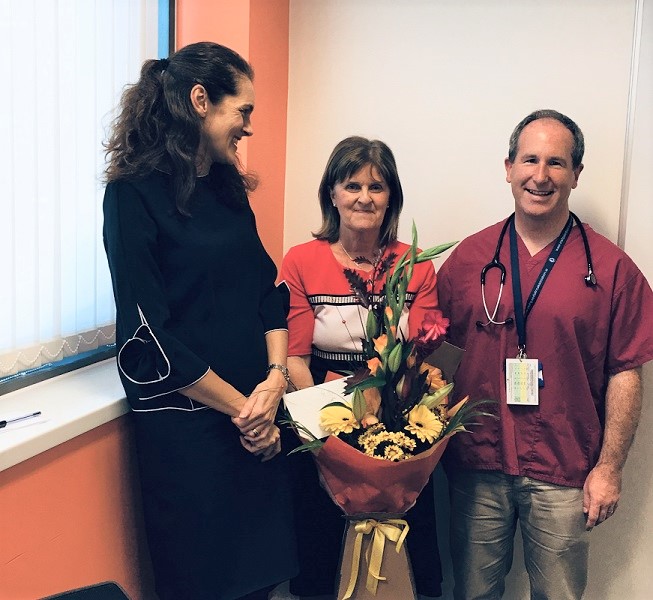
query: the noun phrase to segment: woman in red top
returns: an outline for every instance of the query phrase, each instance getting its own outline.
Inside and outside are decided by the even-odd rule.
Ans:
[[[290,288],[289,339],[288,367],[291,379],[299,389],[322,383],[327,372],[343,373],[352,370],[364,361],[361,341],[368,312],[349,285],[343,270],[351,269],[366,281],[373,297],[382,291],[385,278],[375,279],[377,265],[392,254],[400,257],[410,246],[397,240],[398,223],[403,204],[403,194],[393,153],[384,142],[353,136],[341,141],[334,149],[328,161],[319,189],[322,224],[313,241],[293,247],[284,258],[280,276]],[[340,511],[320,486],[315,466],[309,455],[293,456],[295,505],[300,557],[300,575],[291,582],[291,592],[304,597],[333,594],[344,524]],[[431,597],[441,596],[441,575],[436,530],[432,480],[431,479],[407,516],[411,529],[408,542],[418,594]],[[436,278],[432,263],[428,261],[415,265],[400,326],[404,336],[411,337],[415,335],[426,313],[437,309]]]

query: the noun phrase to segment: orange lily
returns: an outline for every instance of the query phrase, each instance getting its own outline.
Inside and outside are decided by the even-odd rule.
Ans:
[[[383,334],[378,337],[374,339],[374,347],[377,353],[381,356],[385,350],[387,346],[388,341],[387,334]]]
[[[376,357],[373,357],[367,361],[367,366],[373,376],[374,375],[376,374],[378,369],[382,368],[382,364],[380,360]]]

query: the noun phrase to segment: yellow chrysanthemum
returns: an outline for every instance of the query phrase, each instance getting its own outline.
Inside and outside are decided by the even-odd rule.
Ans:
[[[379,422],[368,427],[364,433],[358,438],[358,443],[365,453],[371,455],[376,444],[376,439],[379,433],[385,432],[385,427],[383,423]]]
[[[359,429],[359,424],[354,417],[352,410],[346,406],[328,406],[320,410],[320,423],[322,428],[329,433],[336,435],[340,433],[350,433],[355,429]]]
[[[383,459],[391,461],[396,462],[407,459],[410,455],[406,454],[402,448],[396,445],[390,445],[384,448],[384,454]]]
[[[364,453],[369,456],[380,459],[396,461],[405,459],[411,457],[411,451],[415,449],[416,445],[415,441],[402,432],[387,432],[382,422],[369,427],[367,431],[359,437],[358,442]]]
[[[435,414],[424,405],[417,405],[412,409],[408,415],[408,424],[405,429],[416,435],[422,442],[432,443],[439,438],[444,427],[443,421]]]

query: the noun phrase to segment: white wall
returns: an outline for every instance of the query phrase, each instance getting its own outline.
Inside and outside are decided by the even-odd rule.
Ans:
[[[595,228],[617,242],[621,209],[626,248],[653,282],[653,255],[650,238],[653,215],[649,175],[653,163],[652,136],[653,0],[520,0],[290,0],[290,72],[284,248],[308,240],[320,222],[316,191],[328,156],[336,142],[354,133],[386,141],[396,154],[406,200],[399,237],[408,239],[411,219],[417,222],[422,247],[461,238],[509,214],[513,201],[503,168],[509,134],[520,118],[537,108],[556,108],[575,119],[586,135],[585,169],[572,196],[572,208]],[[626,469],[623,498],[616,516],[594,531],[587,599],[639,600],[653,595],[653,496],[651,480],[653,367],[645,369],[647,388],[642,427]],[[521,559],[517,557],[509,582],[508,600],[529,597]],[[446,528],[446,497],[441,495],[441,525]],[[446,571],[445,598],[450,597],[450,573]],[[447,563],[446,531],[440,542]],[[631,86],[631,65],[638,67],[636,80]],[[637,60],[632,61],[634,44],[638,48]]]
[[[509,133],[521,118],[536,108],[553,107],[575,118],[588,138],[585,170],[573,198],[575,211],[616,240],[621,182],[635,0],[562,0],[509,2],[496,0],[291,0],[289,109],[285,243],[287,247],[310,238],[309,230],[320,223],[315,191],[332,147],[346,135],[360,134],[385,140],[395,152],[406,194],[406,204],[401,231],[406,238],[413,218],[418,224],[423,245],[461,237],[507,215],[513,202],[503,169]]]
[[[636,599],[653,597],[653,518],[651,514],[653,506],[653,470],[650,465],[653,452],[653,440],[650,433],[653,429],[653,362],[644,367],[645,396],[643,414],[638,433],[625,470],[623,499],[620,503],[621,517],[597,529],[594,544],[602,548],[594,558],[590,591],[595,592],[595,597]],[[639,66],[632,108],[632,147],[627,156],[624,172],[625,248],[647,276],[649,282],[653,282],[653,245],[651,238],[653,223],[653,198],[650,179],[653,155],[653,0],[644,0],[641,21],[641,46],[637,55]]]

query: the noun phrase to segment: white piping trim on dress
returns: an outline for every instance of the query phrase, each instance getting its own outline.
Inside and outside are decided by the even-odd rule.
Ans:
[[[186,412],[195,412],[208,409],[211,407],[205,406],[190,408],[185,408],[169,406],[170,407],[162,407],[146,409],[137,409],[131,408],[132,412],[154,412],[166,410],[174,410]]]
[[[264,332],[264,335],[277,331],[286,331],[287,333],[288,329],[286,328],[275,328],[277,329],[272,329]]]
[[[210,366],[199,378],[192,382],[184,385],[173,390],[171,390],[158,394],[146,397],[139,397],[139,400],[148,400],[162,396],[163,396],[177,392],[182,389],[189,387],[195,384],[205,377],[211,369],[210,370]],[[188,396],[184,396],[190,400],[191,400]]]
[[[121,371],[129,381],[141,385],[156,383],[163,381],[171,374],[171,365],[168,358],[145,318],[140,306],[137,304],[138,313],[141,319],[141,324],[134,333],[132,337],[125,342],[118,353],[117,360],[118,365]],[[158,372],[159,378],[151,381],[139,381],[130,377],[122,367],[120,362],[122,352],[126,345],[133,340],[137,340],[144,343],[149,343],[148,341],[138,337],[138,331],[145,326],[162,355],[167,365],[167,374],[162,375]]]

